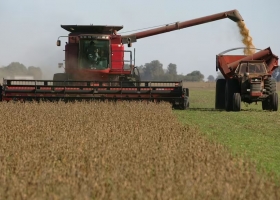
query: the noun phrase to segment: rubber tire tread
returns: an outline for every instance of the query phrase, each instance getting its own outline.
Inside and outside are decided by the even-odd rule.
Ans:
[[[278,93],[276,93],[274,92],[271,96],[271,110],[274,111],[278,111]]]
[[[270,95],[271,91],[271,88],[270,79],[266,79],[265,81],[264,79],[264,89],[266,89],[265,94]]]
[[[276,93],[276,80],[272,79],[271,82],[271,91],[272,93]]]
[[[240,93],[234,93],[233,96],[233,111],[240,111],[241,109],[241,98]]]
[[[189,89],[187,88],[183,88],[183,92],[185,96],[184,101],[183,99],[183,104],[180,106],[182,110],[188,110],[190,105],[189,98]]]

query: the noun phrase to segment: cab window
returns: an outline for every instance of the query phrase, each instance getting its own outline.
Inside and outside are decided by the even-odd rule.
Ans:
[[[109,67],[109,41],[107,40],[80,40],[79,61],[79,68],[96,69],[105,69]]]

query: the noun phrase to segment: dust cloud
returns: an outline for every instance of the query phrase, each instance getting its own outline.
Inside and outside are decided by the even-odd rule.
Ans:
[[[255,49],[249,49],[251,48],[255,48],[255,46],[254,46],[252,37],[250,36],[250,32],[248,28],[247,29],[246,25],[244,21],[239,21],[237,24],[239,28],[239,31],[243,38],[242,39],[243,44],[248,48],[245,48],[244,50],[244,54],[247,55],[251,55],[255,53]]]

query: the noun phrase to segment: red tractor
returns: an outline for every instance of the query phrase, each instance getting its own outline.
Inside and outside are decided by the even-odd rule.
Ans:
[[[126,43],[129,47],[139,39],[151,36],[185,28],[226,18],[228,18],[236,22],[243,20],[237,10],[233,10],[182,22],[179,22],[161,27],[140,32],[129,35],[119,35],[118,31],[122,29],[122,26],[95,26],[91,25],[87,26],[77,25],[62,25],[61,27],[70,32],[67,36],[60,36],[57,41],[57,46],[61,45],[60,37],[67,37],[68,40],[65,46],[65,72],[54,74],[53,80],[34,80],[30,81],[16,80],[4,80],[1,95],[1,100],[66,100],[88,99],[109,100],[139,100],[166,101],[171,103],[174,108],[186,109],[189,105],[189,92],[188,88],[184,88],[182,82],[158,81],[141,81],[139,72],[135,66],[134,52],[123,49]],[[125,61],[125,55],[130,58]]]
[[[220,70],[225,79],[218,79],[216,83],[216,94],[215,109],[224,109],[228,111],[241,111],[241,101],[250,104],[254,102],[262,102],[262,106],[263,110],[278,111],[278,96],[276,86],[276,81],[272,77],[273,72],[278,66],[278,57],[272,53],[271,49],[269,48],[262,50],[250,56],[240,55],[222,55],[230,51],[238,49],[238,48],[228,50],[217,55],[216,71]]]

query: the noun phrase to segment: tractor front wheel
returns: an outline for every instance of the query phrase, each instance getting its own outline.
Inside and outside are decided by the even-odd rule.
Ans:
[[[269,103],[267,99],[266,99],[262,101],[262,109],[265,110],[269,110]]]
[[[232,111],[233,109],[233,98],[234,100],[233,96],[235,93],[239,93],[238,84],[237,80],[233,79],[229,79],[226,81],[225,94],[225,105],[226,111]]]
[[[278,94],[276,93],[272,93],[271,98],[271,107],[272,111],[278,111]]]
[[[233,105],[233,109],[231,110],[236,111],[240,111],[241,109],[241,98],[240,93],[234,93],[233,96],[233,103],[232,101]]]

